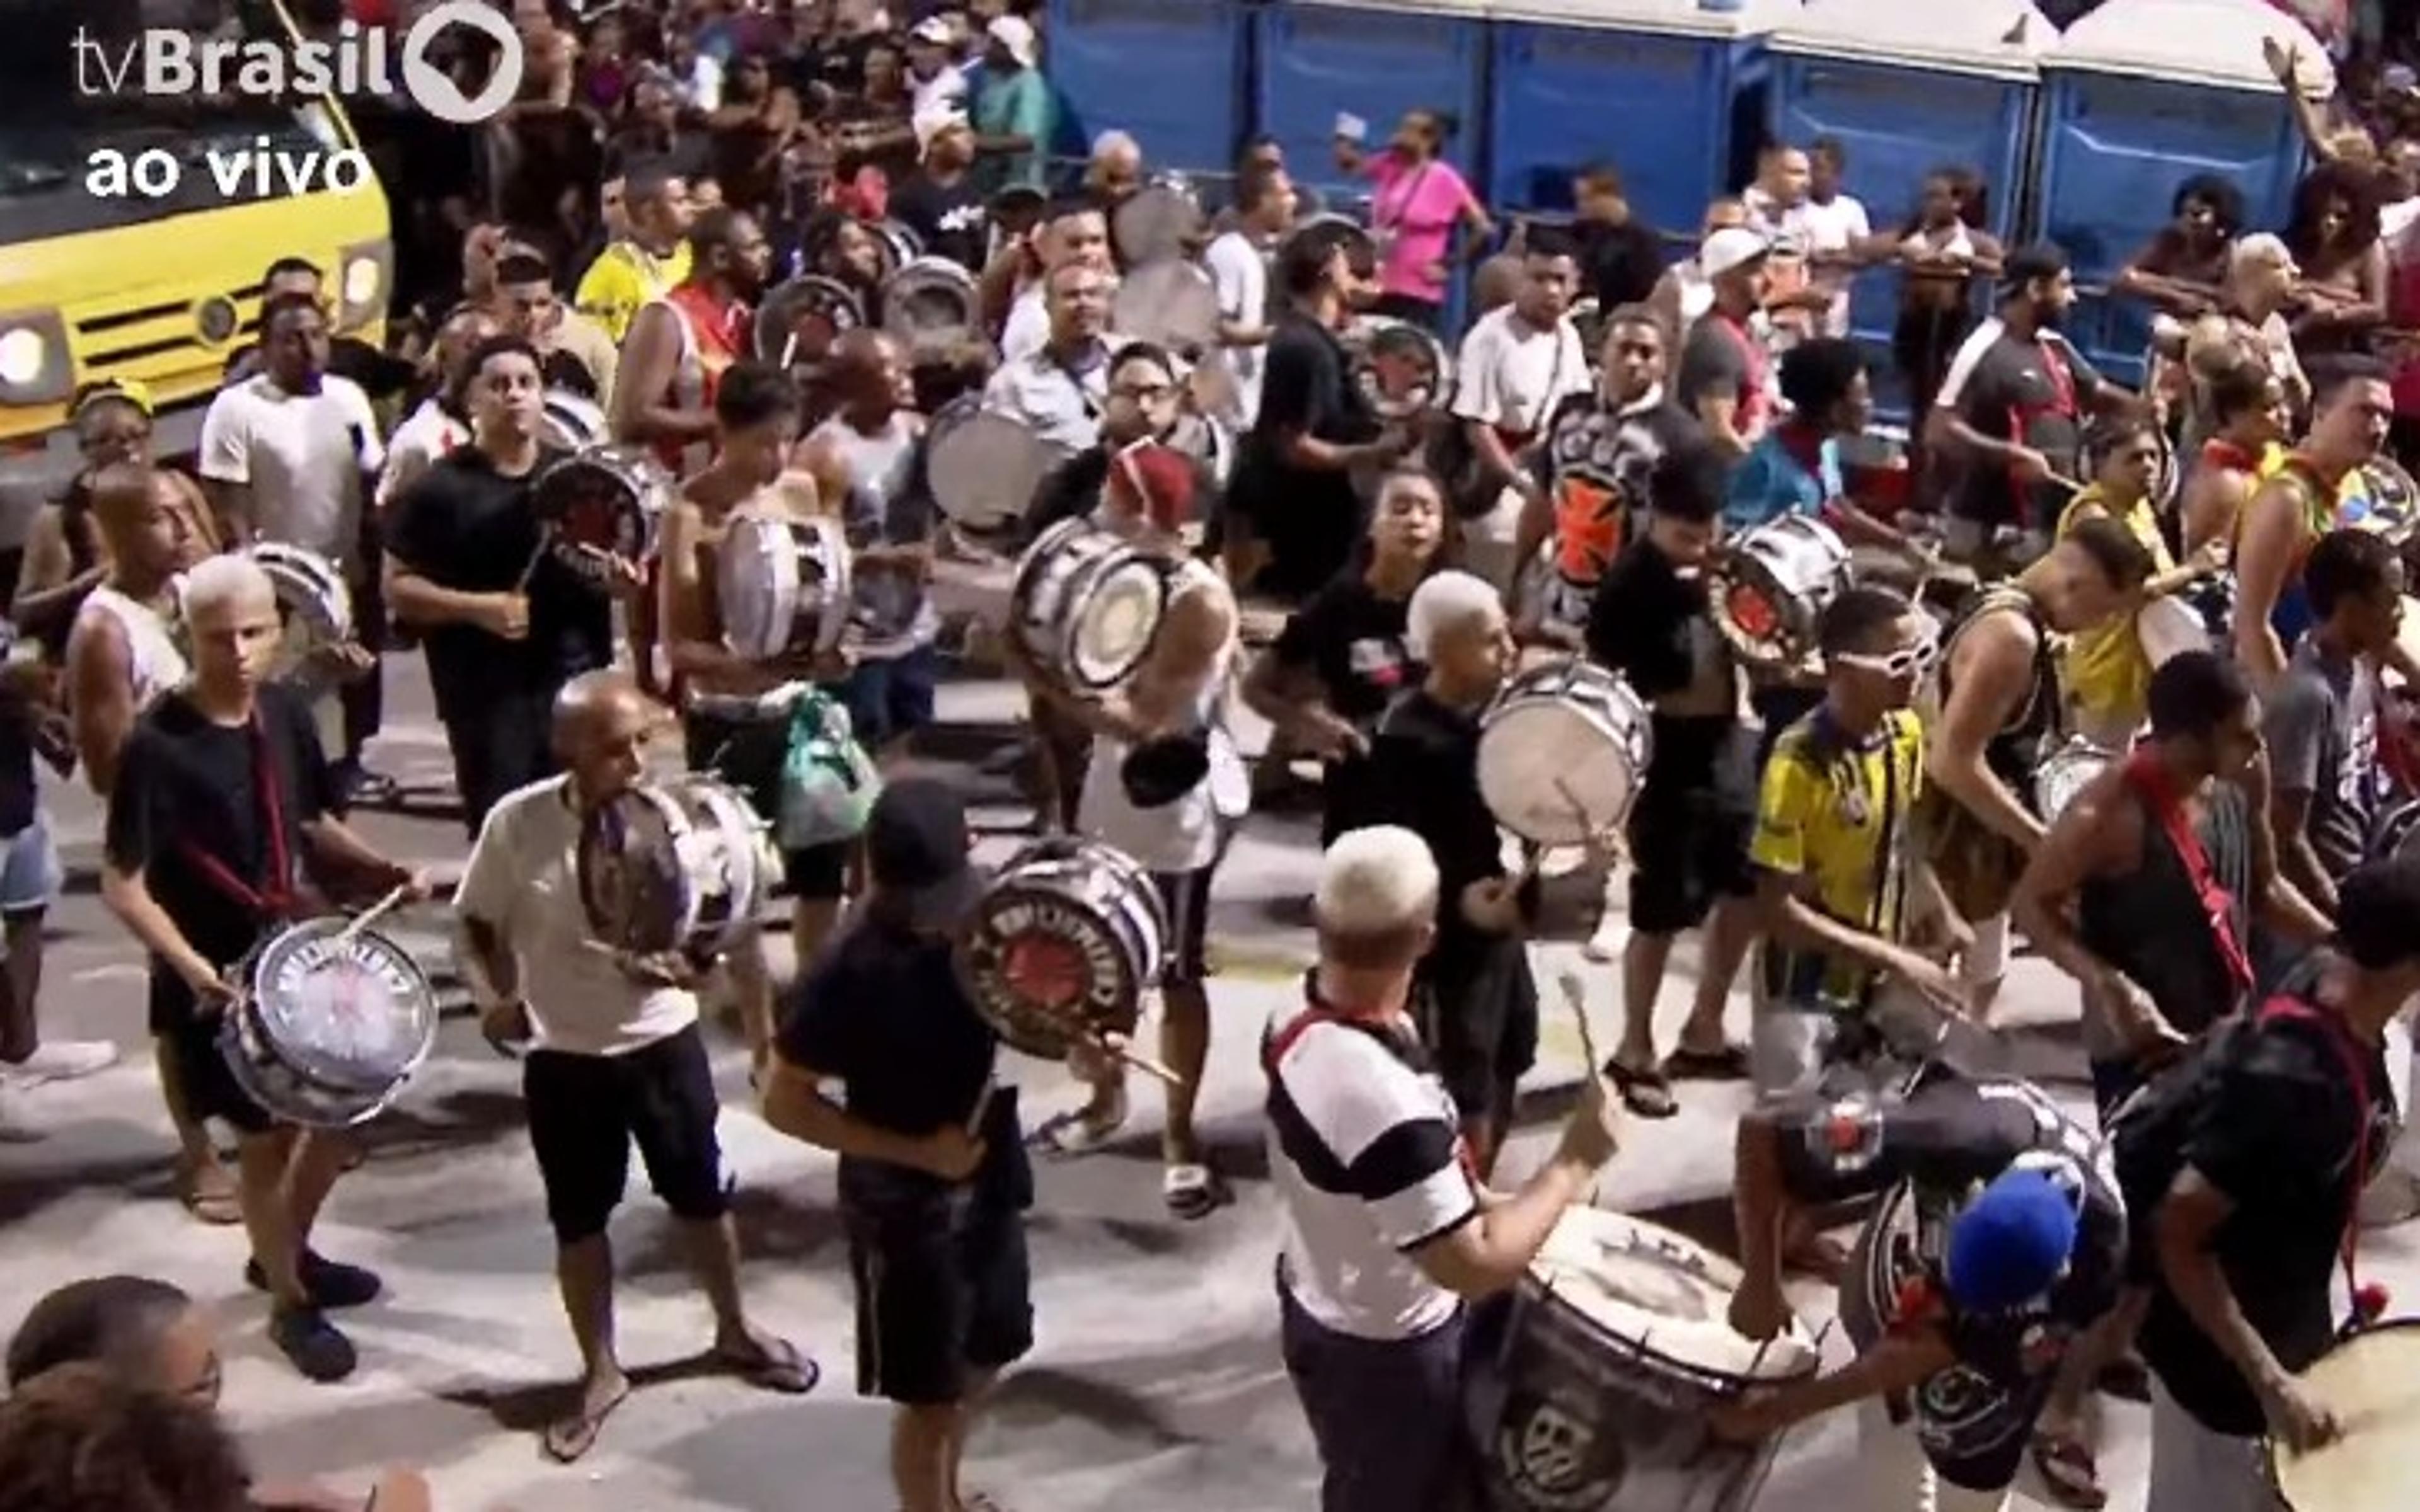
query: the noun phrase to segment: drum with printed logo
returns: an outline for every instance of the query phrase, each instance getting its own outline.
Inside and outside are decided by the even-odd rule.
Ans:
[[[440,1018],[434,988],[411,954],[388,937],[337,915],[299,922],[262,939],[230,975],[240,990],[221,1019],[217,1044],[238,1084],[260,1105],[283,1120],[310,1127],[339,1128],[360,1124],[389,1106],[431,1051]]]
[[[785,368],[823,363],[839,337],[866,324],[866,314],[856,293],[832,277],[809,274],[782,285],[766,295],[757,309],[753,332],[754,353],[758,361]]]
[[[1652,722],[1648,707],[1620,676],[1576,656],[1536,666],[1513,676],[1481,716],[1478,763],[1481,798],[1500,825],[1525,839],[1548,846],[1580,845],[1625,824],[1652,758]]]
[[[2280,1497],[2290,1512],[2399,1512],[2412,1504],[2412,1467],[2420,1453],[2420,1319],[2400,1319],[2368,1325],[2347,1336],[2300,1376],[2304,1389],[2333,1412],[2342,1432],[2323,1447],[2299,1454],[2271,1443],[2270,1472]]]
[[[1173,572],[1172,563],[1081,517],[1063,520],[1044,532],[1017,561],[1012,587],[1009,627],[1030,665],[1073,690],[1090,694],[1109,691],[1134,673],[1148,655],[1166,612]]]
[[[1193,361],[1218,347],[1219,312],[1217,292],[1206,271],[1187,261],[1165,261],[1137,268],[1121,281],[1112,304],[1111,326],[1114,331],[1135,340],[1159,346]]]
[[[801,517],[783,511],[751,509],[732,517],[717,551],[716,588],[726,639],[736,654],[762,662],[801,652],[834,652],[839,646],[851,614],[852,556],[841,522],[828,516]]]
[[[955,948],[955,968],[976,1009],[1013,1049],[1045,1058],[1063,1058],[1072,1046],[1106,1033],[1130,1035],[1140,1018],[1143,994],[1157,981],[1167,956],[1169,926],[1157,889],[1144,872],[1124,854],[1101,842],[1078,837],[1057,837],[1030,845],[1011,858],[985,889]]]
[[[1125,268],[1133,270],[1185,259],[1193,254],[1208,222],[1189,180],[1177,174],[1160,174],[1125,199],[1110,216],[1110,239]]]
[[[1579,1206],[1565,1212],[1508,1301],[1490,1307],[1477,1326],[1465,1407],[1480,1447],[1487,1505],[1500,1512],[1743,1512],[1753,1504],[1780,1443],[1779,1433],[1752,1444],[1714,1437],[1707,1425],[1708,1410],[1746,1391],[1805,1381],[1818,1369],[1819,1346],[1800,1322],[1762,1345],[1742,1337],[1728,1325],[1728,1305],[1743,1276],[1737,1265],[1679,1234],[1622,1214]]]
[[[632,566],[647,562],[655,550],[659,526],[674,494],[673,480],[654,456],[636,447],[596,447],[559,460],[540,474],[532,491],[532,507],[545,535],[542,548],[586,583],[602,588],[610,583],[613,559]]]
[[[1711,599],[1715,625],[1742,660],[1759,668],[1790,668],[1811,664],[1818,652],[1818,628],[1823,610],[1851,584],[1853,558],[1838,535],[1827,524],[1806,515],[1783,515],[1746,531],[1729,542],[1714,565]]]
[[[777,863],[768,849],[768,827],[740,792],[714,779],[690,773],[663,782],[635,785],[594,810],[583,824],[576,855],[576,874],[583,912],[597,940],[610,949],[643,957],[675,951],[707,957],[728,949],[751,924]]]
[[[2054,824],[2077,795],[2095,779],[2122,758],[2118,753],[2081,736],[2072,737],[2040,764],[2035,774],[2033,792],[2037,815],[2046,825]]]

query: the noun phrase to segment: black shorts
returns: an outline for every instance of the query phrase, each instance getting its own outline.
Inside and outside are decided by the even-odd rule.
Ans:
[[[761,820],[772,825],[779,822],[783,767],[788,754],[790,722],[787,715],[741,718],[691,711],[683,716],[686,762],[692,772],[710,773],[742,792]],[[851,843],[843,841],[782,852],[784,885],[793,898],[835,901],[845,896]]]
[[[913,1406],[947,1404],[964,1399],[979,1376],[999,1370],[1028,1353],[1034,1340],[1030,1267],[1022,1215],[1013,1204],[992,1199],[980,1180],[954,1189],[877,1203],[850,1200],[851,1180],[843,1182],[855,1305],[860,1395]],[[930,1181],[909,1172],[905,1182]]]
[[[840,693],[849,713],[855,740],[871,754],[934,724],[940,662],[937,648],[925,644],[896,657],[861,660],[852,670]]]
[[[1748,856],[1755,823],[1756,797],[1747,732],[1728,719],[1710,722],[1657,719],[1653,758],[1627,829],[1634,866],[1629,884],[1629,918],[1632,928],[1643,934],[1668,935],[1702,925],[1718,899],[1753,896],[1756,879]]]
[[[1424,960],[1418,984],[1426,1000],[1422,1008],[1426,1035],[1440,1077],[1464,1118],[1506,1120],[1512,1113],[1518,1080],[1535,1062],[1539,1027],[1537,993],[1526,949],[1519,934],[1476,940],[1459,931]]]
[[[636,1141],[654,1190],[676,1217],[693,1221],[718,1220],[728,1211],[729,1190],[716,1132],[719,1108],[701,1030],[693,1024],[675,1035],[614,1057],[536,1049],[524,1061],[524,1094],[532,1142],[546,1193],[549,1216],[559,1242],[566,1245],[602,1234],[627,1186],[630,1145]]]
[[[220,1044],[221,1017],[195,1012],[190,990],[171,974],[163,986],[161,978],[164,968],[155,966],[151,993],[151,1031],[168,1047],[187,1109],[195,1120],[221,1119],[242,1135],[267,1134],[282,1127],[282,1121],[252,1097],[237,1078]]]
[[[1195,985],[1206,978],[1206,928],[1215,864],[1182,872],[1150,872],[1169,923],[1168,956],[1160,980],[1162,985]]]

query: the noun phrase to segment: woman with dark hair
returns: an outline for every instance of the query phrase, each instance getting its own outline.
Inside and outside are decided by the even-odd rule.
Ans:
[[[77,1363],[103,1365],[138,1385],[210,1407],[217,1403],[220,1387],[220,1365],[209,1319],[185,1291],[168,1282],[141,1276],[119,1274],[80,1279],[48,1293],[26,1313],[6,1351],[6,1381],[13,1393],[51,1371]]]
[[[1996,279],[2005,252],[1999,240],[1986,230],[1985,187],[1976,173],[1962,167],[1943,167],[1926,176],[1917,208],[1899,235],[1898,258],[1902,271],[1900,312],[1891,336],[1894,361],[1905,379],[1912,405],[1910,434],[1918,435],[1955,353],[1975,321],[1973,291],[1978,280]]]
[[[1435,110],[1416,109],[1405,113],[1383,153],[1365,155],[1360,141],[1341,131],[1335,141],[1336,161],[1344,171],[1367,177],[1374,189],[1369,224],[1382,250],[1377,313],[1437,330],[1456,263],[1482,255],[1492,237],[1494,225],[1468,182],[1441,154],[1459,124],[1450,116]],[[1470,233],[1457,252],[1454,231],[1466,226]]]
[[[237,1443],[209,1409],[140,1386],[96,1364],[64,1366],[0,1402],[0,1481],[13,1512],[254,1512],[249,1479]]]
[[[2388,261],[2380,233],[2378,178],[2370,166],[2325,162],[2312,170],[2298,186],[2284,239],[2301,273],[2302,310],[2291,326],[2298,353],[2304,357],[2366,352],[2370,332],[2384,323]]]
[[[2247,218],[2242,194],[2229,181],[2214,174],[2199,174],[2185,179],[2173,195],[2171,221],[2118,273],[2113,289],[2147,301],[2158,312],[2187,318],[2214,310],[2220,305],[2231,243]]]

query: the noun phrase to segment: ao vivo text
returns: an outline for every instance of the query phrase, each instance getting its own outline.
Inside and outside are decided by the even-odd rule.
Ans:
[[[208,187],[226,201],[262,201],[321,193],[344,194],[363,193],[375,183],[375,172],[366,155],[351,148],[328,152],[275,147],[265,134],[248,146],[215,145],[185,156],[159,147],[132,153],[104,147],[88,155],[85,176],[85,191],[98,199],[167,198],[180,194],[190,175],[208,179]]]

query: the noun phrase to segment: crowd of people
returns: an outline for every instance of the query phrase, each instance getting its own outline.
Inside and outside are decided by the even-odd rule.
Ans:
[[[632,1383],[616,1358],[608,1225],[636,1145],[712,1306],[715,1357],[736,1376],[800,1394],[817,1364],[745,1305],[702,1000],[737,1005],[766,1121],[841,1158],[861,1390],[896,1404],[890,1465],[907,1512],[990,1505],[960,1484],[970,1413],[1036,1333],[1022,1216],[1033,1198],[1028,1149],[1072,1157],[1128,1119],[1134,1046],[1085,1041],[1069,1056],[1079,1091],[1029,1130],[954,964],[981,887],[961,795],[913,764],[955,644],[939,579],[1070,517],[1166,568],[1163,614],[1140,666],[1112,693],[1085,693],[1012,643],[1030,694],[1035,825],[1112,846],[1149,876],[1170,929],[1155,1060],[1166,1077],[1162,1196],[1177,1221],[1211,1221],[1233,1198],[1194,1123],[1218,1016],[1206,916],[1235,829],[1316,766],[1318,964],[1261,1039],[1273,1180],[1281,1202],[1280,1337],[1338,1512],[1456,1506],[1477,1467],[1462,1424],[1473,1310],[1519,1283],[1567,1208],[1587,1202],[1623,1113],[1669,1119],[1692,1082],[1753,1087],[1736,1141],[1742,1263],[1730,1320],[1768,1339],[1786,1326],[1785,1270],[1840,1276],[1846,1259],[1810,1216],[1903,1180],[1939,1218],[1920,1274],[1849,1323],[1862,1352],[1844,1371],[1727,1406],[1711,1429],[1753,1442],[1831,1407],[1864,1402],[1871,1505],[1996,1505],[2029,1460],[2068,1504],[2102,1505],[2085,1396],[2102,1384],[2153,1402],[2152,1512],[2269,1507],[2262,1437],[2301,1447],[2339,1430],[2295,1378],[2335,1337],[2333,1273],[2398,1114],[2382,1031],[2420,982],[2420,863],[2396,852],[2418,777],[2396,683],[2420,673],[2399,636],[2407,585],[2392,471],[2419,389],[2399,315],[2419,267],[2410,78],[2348,67],[2344,90],[2304,114],[2317,162],[2274,234],[2243,225],[2240,196],[2215,178],[2186,180],[2176,215],[2118,281],[2158,317],[2140,393],[2098,374],[2058,332],[2077,298],[2055,245],[2003,246],[1985,229],[1985,187],[1962,168],[1931,175],[1881,229],[1845,188],[1842,147],[1776,142],[1752,183],[1709,206],[1697,252],[1668,267],[1608,163],[1575,170],[1570,226],[1522,225],[1498,249],[1497,217],[1446,161],[1454,122],[1416,110],[1381,144],[1341,120],[1335,172],[1368,182],[1366,216],[1317,214],[1272,140],[1203,193],[1183,253],[1216,297],[1213,328],[1190,341],[1134,340],[1121,282],[1149,266],[1118,213],[1151,183],[1148,143],[1109,131],[1061,173],[1064,143],[1033,7],[624,5],[585,19],[520,0],[526,93],[493,128],[443,131],[398,118],[379,137],[410,303],[394,352],[331,336],[321,270],[301,258],[267,269],[256,340],[211,404],[196,457],[156,460],[138,385],[79,395],[73,420],[87,461],[37,526],[10,618],[42,653],[0,672],[0,1130],[39,1138],[41,1082],[90,1074],[116,1050],[36,1033],[41,920],[60,885],[37,799],[38,755],[109,805],[102,896],[149,959],[148,1026],[195,1219],[241,1226],[249,1285],[270,1296],[269,1338],[306,1377],[334,1381],[356,1366],[334,1313],[377,1297],[378,1275],[312,1247],[313,1222],[354,1155],[349,1139],[281,1120],[228,1069],[220,1030],[233,971],[274,923],[431,880],[366,846],[344,821],[392,795],[369,759],[393,658],[417,647],[449,742],[470,858],[452,898],[463,967],[490,1042],[520,1057],[566,1320],[582,1359],[572,1409],[543,1432],[556,1458],[580,1458]],[[1583,867],[1625,886],[1621,1034],[1544,1163],[1509,1192],[1491,1184],[1539,1042],[1539,861],[1481,796],[1481,742],[1504,689],[1562,657],[1619,675],[1652,736],[1625,826],[1592,837]],[[0,1467],[43,1508],[364,1504],[251,1487],[211,1413],[216,1370],[187,1300],[124,1276],[77,1283],[32,1311],[8,1353]],[[890,775],[858,826],[778,828],[799,971],[776,981],[760,932],[714,960],[593,949],[574,862],[587,817],[641,781],[668,713],[690,767],[783,814],[802,739],[847,748]],[[738,653],[714,563],[742,517],[835,518],[855,563],[845,646]],[[1944,1023],[1986,1037],[2018,935],[2077,982],[2098,1129],[2038,1088],[1956,1063]],[[1806,645],[1775,659],[1713,587],[1745,534],[1807,520],[1843,547],[1853,579],[1817,594]],[[646,454],[667,482],[652,551],[550,549],[533,490],[575,448]],[[970,411],[1012,423],[1052,465],[1008,534],[952,516],[935,435]],[[311,554],[349,586],[355,634],[292,669],[263,543]],[[963,328],[940,345],[890,327],[898,240],[964,272]],[[1470,263],[1470,323],[1415,405],[1376,355],[1390,332],[1441,341]],[[1851,284],[1896,267],[1894,373],[1849,338]],[[1654,1012],[1680,935],[1702,934],[1693,1011],[1668,1054]],[[1904,467],[1860,467],[1887,377],[1913,409]],[[756,318],[803,278],[846,297],[767,348]],[[1270,750],[1249,769],[1232,731],[1240,702],[1264,716]],[[2059,805],[2036,777],[2072,756],[2090,776]],[[1745,970],[1754,1032],[1741,1042],[1725,1006]],[[375,1495],[381,1508],[426,1503],[406,1474]],[[1926,1074],[1892,1082],[1878,1068],[1911,1057]]]

